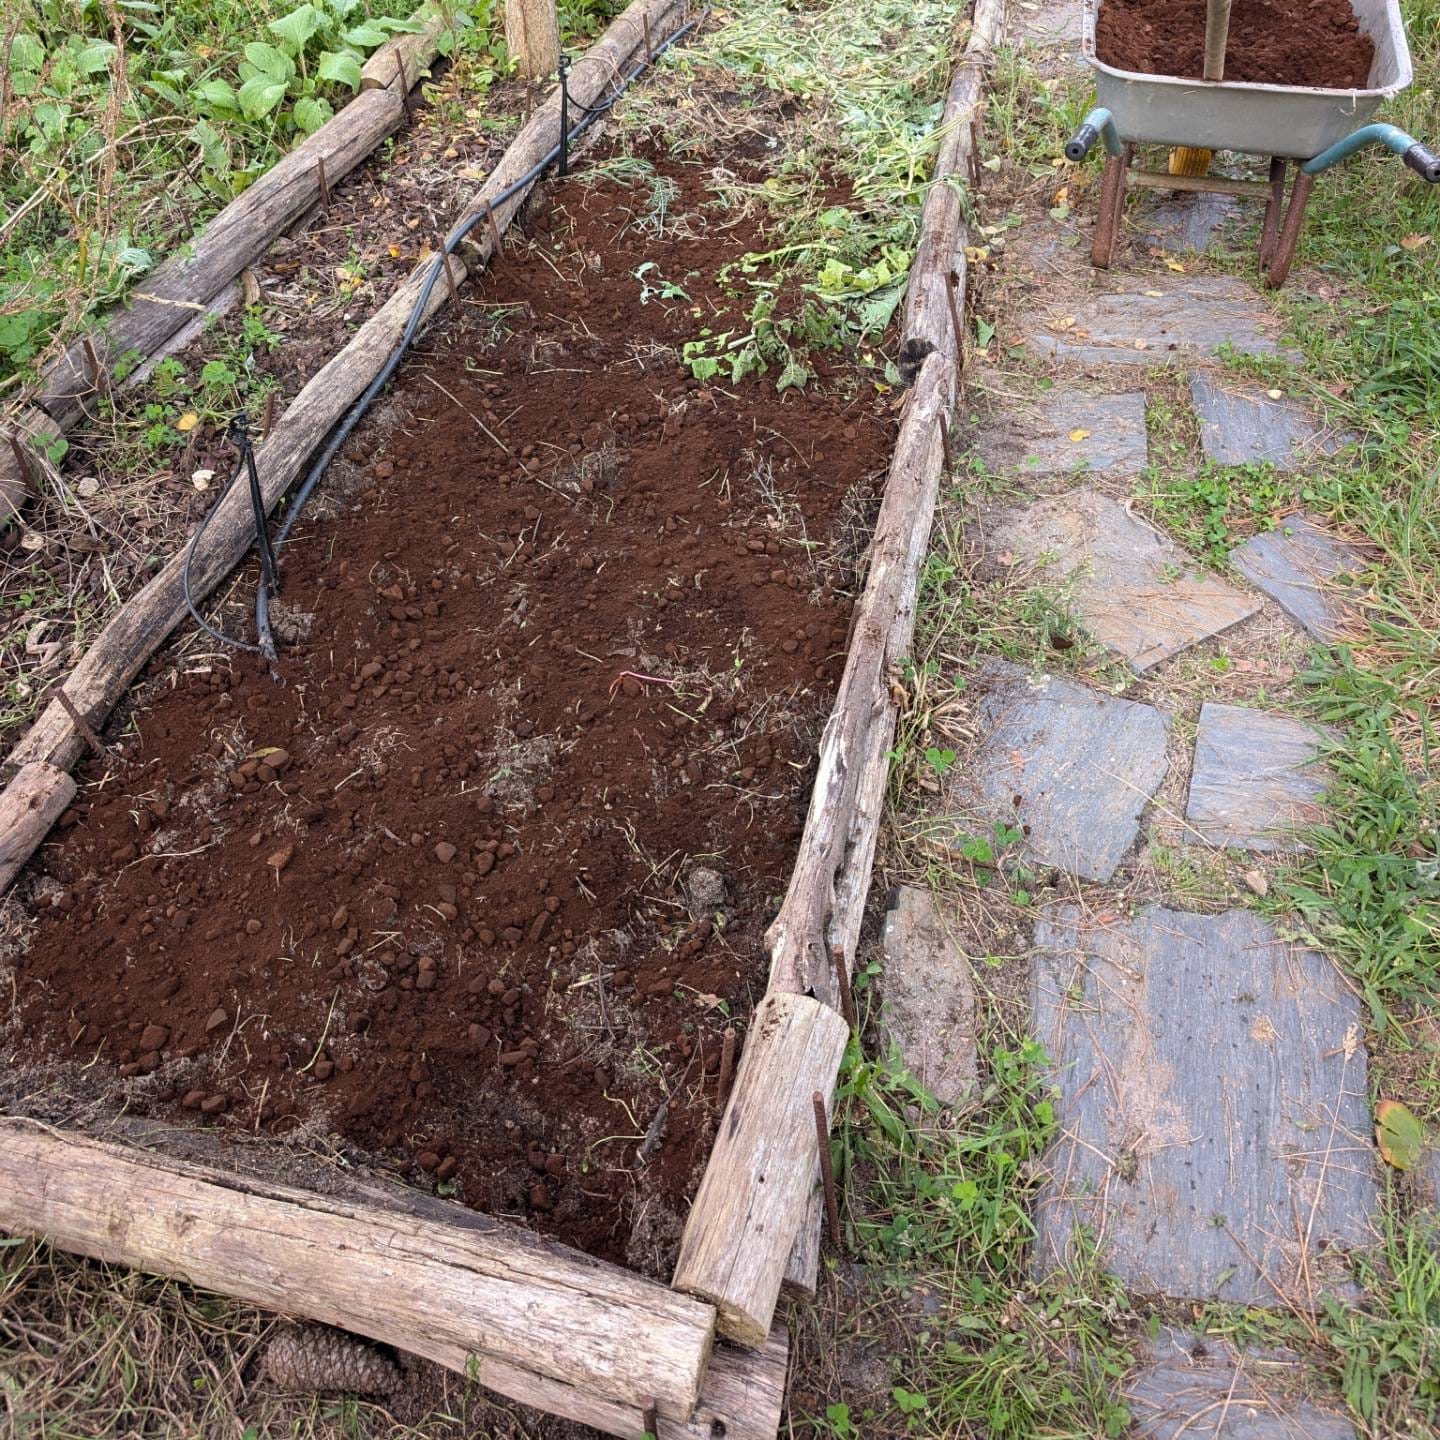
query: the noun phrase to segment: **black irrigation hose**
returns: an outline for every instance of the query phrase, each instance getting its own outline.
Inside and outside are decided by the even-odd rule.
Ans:
[[[429,271],[402,335],[381,369],[345,415],[296,492],[271,544],[261,503],[257,500],[258,482],[242,416],[237,426],[242,452],[241,463],[189,542],[182,571],[182,593],[191,615],[202,630],[227,647],[262,655],[273,664],[278,659],[269,619],[270,594],[279,592],[279,576],[275,558],[331,461],[395,371],[418,332],[442,268],[475,225],[537,179],[553,161],[561,160],[561,173],[566,174],[569,144],[611,109],[634,80],[707,17],[708,10],[683,25],[616,81],[613,93],[593,107],[571,101],[586,113],[539,161],[480,210],[460,223],[446,238]],[[191,596],[191,568],[196,547],[243,470],[248,472],[256,511],[257,539],[262,551],[262,576],[256,592],[255,611],[258,645],[225,635],[203,620]],[[569,100],[564,78],[569,65],[561,58],[562,116]]]

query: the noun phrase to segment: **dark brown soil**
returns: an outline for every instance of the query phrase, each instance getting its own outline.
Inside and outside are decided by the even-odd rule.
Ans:
[[[1360,32],[1349,0],[1234,0],[1228,37],[1224,79],[1231,81],[1344,89],[1367,88],[1373,56],[1373,42]],[[1104,63],[1127,71],[1199,79],[1203,73],[1206,0],[1103,0],[1097,19],[1097,53]]]
[[[293,637],[279,686],[247,657],[157,661],[125,730],[127,764],[89,765],[77,800],[29,880],[36,920],[27,952],[14,958],[24,1060],[61,1053],[112,1068],[132,1110],[250,1132],[332,1129],[364,1154],[486,1211],[521,1216],[593,1253],[649,1270],[663,1268],[711,1141],[721,1035],[764,989],[762,934],[786,881],[807,799],[815,741],[844,659],[857,524],[892,441],[882,402],[836,375],[779,396],[770,378],[703,387],[680,366],[678,346],[736,305],[715,278],[721,266],[767,244],[754,221],[712,211],[703,169],[659,161],[677,188],[663,240],[647,232],[644,195],[608,182],[559,187],[456,324],[425,341],[383,411],[358,431],[326,485],[352,494],[307,519],[285,556],[286,621]],[[690,298],[645,297],[635,272],[651,261]]]

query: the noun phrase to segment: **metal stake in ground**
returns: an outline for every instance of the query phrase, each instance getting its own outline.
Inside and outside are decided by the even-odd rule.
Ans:
[[[957,281],[953,269],[945,270],[945,283],[947,299],[954,337],[955,349],[955,360],[957,372],[962,368],[964,351],[964,335],[956,293]]]
[[[560,142],[558,166],[558,173],[560,177],[568,176],[569,108],[568,79],[569,65],[568,57],[562,52],[560,56],[558,71],[561,96],[560,111]]]
[[[56,684],[50,693],[52,698],[58,701],[67,714],[79,735],[98,758],[111,760],[115,758],[90,724],[79,712],[61,684]]]
[[[324,156],[317,157],[317,175],[322,209],[328,214],[331,204],[331,197],[326,174]]]
[[[725,1029],[722,1040],[722,1050],[718,1080],[717,1097],[723,1105],[726,1098],[733,1074],[736,1046],[736,1029],[732,1026]]]
[[[24,444],[16,433],[11,431],[7,436],[19,472],[24,485],[31,495],[38,495],[38,489],[29,455]]]
[[[840,945],[833,945],[830,952],[843,1016],[852,1033],[856,1030],[856,1017],[852,987],[844,947]]]
[[[402,54],[397,48],[396,55],[396,69],[400,84],[400,96],[407,121],[413,121],[413,107]]]
[[[833,1244],[838,1248],[841,1240],[836,1193],[829,1143],[829,1126],[823,1094],[816,1090],[812,1096],[816,1124],[819,1159],[829,1233]]]

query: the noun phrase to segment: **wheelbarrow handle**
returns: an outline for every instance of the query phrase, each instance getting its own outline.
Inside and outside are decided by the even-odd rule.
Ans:
[[[1440,183],[1440,156],[1426,147],[1423,143],[1416,142],[1403,152],[1403,162],[1426,181],[1432,184]]]
[[[1123,146],[1109,110],[1104,107],[1097,107],[1090,112],[1065,147],[1065,155],[1068,160],[1078,163],[1088,155],[1098,139],[1103,138],[1106,152],[1111,155],[1122,154]]]

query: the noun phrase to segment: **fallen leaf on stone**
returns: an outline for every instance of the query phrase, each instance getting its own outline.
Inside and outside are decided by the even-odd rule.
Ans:
[[[1143,293],[1148,297],[1153,298],[1164,298],[1164,292],[1157,290],[1148,290]]]
[[[199,418],[196,412],[187,411],[177,420],[175,429],[182,433],[187,433],[195,428],[199,422]]]
[[[1074,443],[1079,443],[1091,437],[1092,432],[1086,429],[1078,428],[1069,432],[1069,440]]]
[[[1268,881],[1264,871],[1253,869],[1244,873],[1243,878],[1246,885],[1256,896],[1263,897],[1268,893]]]
[[[1386,1163],[1399,1170],[1408,1171],[1418,1163],[1423,1152],[1425,1136],[1422,1124],[1408,1107],[1398,1101],[1382,1100],[1376,1106],[1376,1138],[1380,1154]]]
[[[1432,237],[1428,234],[1413,233],[1402,237],[1399,243],[1404,250],[1411,251],[1416,250],[1429,243]]]
[[[1063,330],[1071,328],[1076,324],[1076,317],[1072,315],[1066,315],[1057,320],[1052,323],[1052,328]]]
[[[1273,388],[1267,391],[1267,396],[1273,400],[1278,400],[1283,398],[1283,391],[1278,388]]]
[[[1184,266],[1180,263],[1171,258],[1167,257],[1165,261],[1166,267],[1173,272],[1182,274],[1185,273]]]
[[[91,498],[99,492],[99,483],[96,478],[87,476],[80,479],[76,486],[76,494],[82,498]]]
[[[194,471],[191,477],[194,488],[200,491],[208,489],[215,473],[213,469],[201,468]]]
[[[20,545],[23,550],[33,553],[45,548],[45,537],[35,530],[26,530],[21,537]]]

